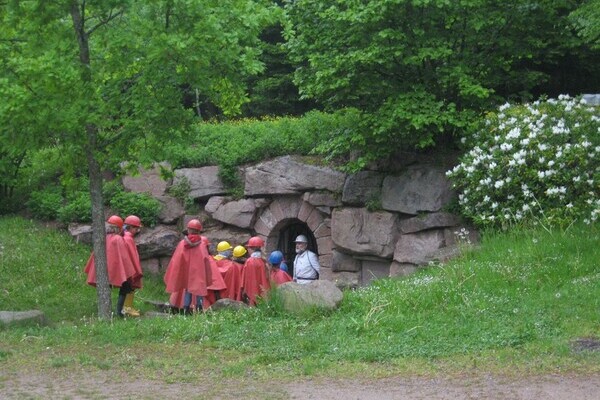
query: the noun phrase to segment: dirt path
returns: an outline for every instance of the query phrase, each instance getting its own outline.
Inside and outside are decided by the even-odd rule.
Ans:
[[[517,380],[492,376],[469,377],[464,379],[394,378],[371,380],[329,380],[324,378],[312,380],[298,380],[282,384],[277,382],[265,383],[242,382],[233,380],[214,383],[203,381],[201,377],[197,383],[170,384],[152,380],[129,381],[122,376],[112,377],[110,371],[101,371],[83,375],[79,373],[44,375],[37,373],[18,374],[7,371],[0,371],[0,399],[48,399],[52,398],[71,399],[262,399],[297,399],[342,400],[419,399],[438,400],[445,399],[538,400],[600,400],[600,375],[584,376],[540,376]]]

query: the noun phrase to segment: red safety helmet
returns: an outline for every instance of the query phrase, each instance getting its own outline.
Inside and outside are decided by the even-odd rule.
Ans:
[[[127,225],[135,227],[139,227],[138,228],[142,226],[141,219],[138,217],[134,215],[130,215],[125,218],[124,223]]]
[[[202,230],[202,226],[201,222],[197,219],[191,219],[187,224],[187,228],[190,229],[194,229],[200,231]]]
[[[107,220],[108,223],[116,226],[120,228],[118,229],[122,229],[123,227],[124,222],[122,218],[116,215],[111,215]]]
[[[260,248],[260,247],[264,246],[264,240],[261,238],[257,236],[255,236],[250,238],[247,244],[248,247]]]

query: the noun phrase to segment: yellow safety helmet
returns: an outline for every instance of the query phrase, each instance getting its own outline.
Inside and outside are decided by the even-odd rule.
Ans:
[[[239,258],[245,255],[247,252],[246,248],[244,246],[238,245],[233,250],[233,256],[237,258]]]
[[[232,247],[230,243],[226,241],[220,241],[217,246],[217,251],[219,252],[223,252],[232,249]]]

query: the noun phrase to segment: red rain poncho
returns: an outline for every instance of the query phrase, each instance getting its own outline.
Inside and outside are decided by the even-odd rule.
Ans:
[[[203,297],[207,295],[207,287],[211,281],[211,273],[210,262],[211,258],[206,247],[203,243],[198,235],[188,235],[184,240],[180,241],[171,258],[164,277],[164,281],[166,286],[166,292],[170,293],[174,293],[186,290],[194,295]]]
[[[122,236],[118,234],[107,234],[106,239],[107,270],[110,285],[114,287],[120,287],[127,280],[132,281],[141,278],[141,274],[136,269],[131,259],[128,248]],[[96,286],[96,274],[94,254],[92,253],[87,263],[84,271],[88,276],[87,283],[92,286]]]
[[[227,287],[221,291],[221,298],[227,298],[238,301],[241,301],[241,285],[242,265],[228,259],[217,260],[217,266],[224,281]]]
[[[289,274],[282,270],[278,268],[272,268],[270,274],[270,278],[271,282],[277,286],[278,286],[284,283],[292,281],[292,279]]]
[[[126,231],[125,230],[123,238],[128,248],[131,259],[137,274],[136,278],[133,278],[131,284],[133,289],[141,289],[143,285],[142,284],[143,271],[142,270],[140,259],[137,247],[134,239],[134,235],[130,232]]]
[[[242,270],[242,292],[246,294],[250,305],[256,305],[256,296],[264,296],[270,288],[270,284],[267,276],[266,263],[262,258],[256,257],[249,257],[245,263]]]

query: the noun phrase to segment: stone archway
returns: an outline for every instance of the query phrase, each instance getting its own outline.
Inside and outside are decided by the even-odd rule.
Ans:
[[[281,230],[294,223],[302,223],[306,225],[314,238],[315,244],[315,250],[318,250],[319,261],[322,268],[330,269],[332,264],[332,254],[333,248],[331,236],[331,221],[330,216],[304,200],[300,197],[292,196],[283,196],[275,199],[259,214],[254,225],[254,229],[256,233],[265,239],[267,251],[271,251],[279,247]]]
[[[276,226],[273,230],[273,234],[278,230],[278,243],[275,248],[283,252],[285,260],[287,260],[288,271],[293,277],[294,266],[294,262],[296,254],[295,249],[295,238],[299,235],[303,235],[307,237],[308,241],[308,249],[319,255],[316,239],[307,224],[297,219],[292,220],[282,221],[277,225],[283,225],[280,227]]]

